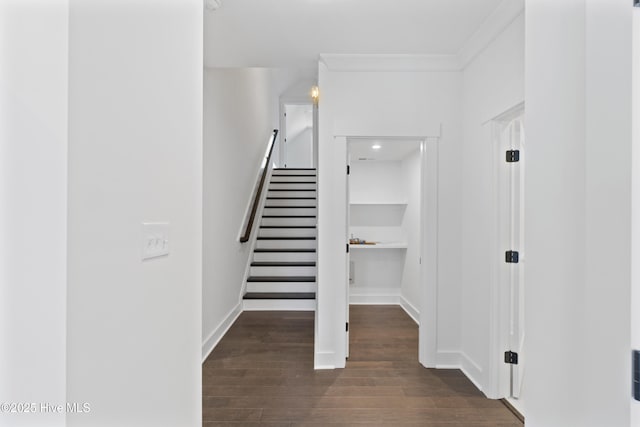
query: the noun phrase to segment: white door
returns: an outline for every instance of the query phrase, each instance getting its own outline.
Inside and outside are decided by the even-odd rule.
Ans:
[[[350,169],[351,157],[349,153],[347,153],[347,164],[346,207],[347,216],[346,220],[345,239],[347,252],[346,261],[346,271],[348,272],[348,276],[346,286],[346,321],[345,354],[347,359],[349,358],[350,350],[350,330],[349,326],[350,322],[350,289],[352,273],[350,258],[349,241],[350,215],[350,194],[351,190],[350,185]]]
[[[282,160],[285,168],[313,168],[314,163],[313,158],[314,113],[313,104],[284,104],[284,137],[282,147]]]
[[[505,363],[509,365],[509,397],[518,398],[520,394],[523,375],[525,358],[522,352],[525,334],[524,325],[524,271],[525,267],[524,246],[524,191],[524,137],[523,116],[519,115],[505,124],[501,133],[501,156],[503,156],[500,184],[500,190],[505,221],[500,221],[504,258],[504,262],[501,273],[503,291],[508,312],[505,317],[507,322],[507,333],[505,355]]]

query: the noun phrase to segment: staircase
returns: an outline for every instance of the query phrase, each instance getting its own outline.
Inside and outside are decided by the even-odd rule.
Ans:
[[[281,310],[314,311],[316,306],[316,217],[317,213],[316,196],[316,169],[273,169],[259,228],[258,235],[253,254],[243,302],[244,310]]]

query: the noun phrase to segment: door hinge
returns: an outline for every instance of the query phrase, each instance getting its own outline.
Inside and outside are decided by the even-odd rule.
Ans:
[[[505,262],[508,263],[518,263],[519,261],[519,252],[515,251],[507,251],[505,254]]]
[[[350,175],[350,167],[351,166],[347,165],[347,175]]]
[[[348,242],[346,245],[346,253],[349,253],[350,249],[349,244]]]
[[[507,364],[512,364],[517,365],[518,363],[518,353],[510,351],[506,351],[504,354],[504,362]]]
[[[640,350],[633,350],[632,357],[632,381],[633,397],[635,401],[640,401]]]
[[[510,163],[515,162],[519,162],[520,157],[520,153],[519,150],[509,150],[507,151],[506,152],[506,162]]]
[[[349,324],[350,323],[346,322],[346,332],[349,332]]]

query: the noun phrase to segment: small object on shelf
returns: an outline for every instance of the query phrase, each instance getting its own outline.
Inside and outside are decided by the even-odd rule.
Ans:
[[[354,245],[374,245],[377,243],[375,242],[369,242],[363,239],[355,238],[353,238],[353,237],[349,239],[349,244]]]

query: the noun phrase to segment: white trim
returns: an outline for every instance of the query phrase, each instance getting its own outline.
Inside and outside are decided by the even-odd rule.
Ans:
[[[279,300],[243,299],[242,306],[244,311],[315,311],[317,306],[316,300],[310,299],[295,299]]]
[[[320,61],[326,65],[329,70],[349,72],[367,71],[384,72],[393,71],[397,72],[408,71],[460,71],[459,61],[457,55],[438,55],[414,54],[320,54]]]
[[[242,312],[241,304],[239,303],[229,312],[225,318],[212,332],[207,338],[202,345],[202,364],[224,336],[240,315]]]
[[[524,13],[524,0],[503,0],[495,10],[491,13],[457,53],[437,55],[429,54],[320,54],[319,61],[332,71],[349,72],[369,71],[374,72],[408,72],[431,71],[462,71],[520,16]]]
[[[400,288],[373,288],[350,286],[349,289],[349,305],[400,305]]]
[[[478,29],[465,43],[456,56],[460,69],[466,68],[480,54],[522,14],[524,13],[524,0],[503,0],[499,6],[494,10]]]
[[[438,351],[436,354],[436,359],[435,368],[440,369],[461,369],[460,358],[460,351]]]
[[[422,365],[428,368],[436,367],[439,362],[437,337],[438,331],[438,223],[438,190],[439,138],[428,138],[421,144],[422,158],[422,182],[421,189],[423,196],[421,202],[421,248],[422,260],[420,277],[422,285],[420,294],[419,337],[419,360]]]
[[[461,364],[460,369],[465,375],[479,390],[484,392],[480,379],[482,379],[483,375],[483,371],[481,367],[477,364],[465,353],[462,350],[460,353],[460,360]]]
[[[400,295],[400,305],[403,310],[407,313],[418,326],[420,325],[419,318],[419,312],[414,305],[409,302],[404,296]]]
[[[336,356],[334,352],[315,352],[314,357],[315,357],[314,364],[314,369],[318,370],[329,369],[336,369],[335,362],[335,358]]]

